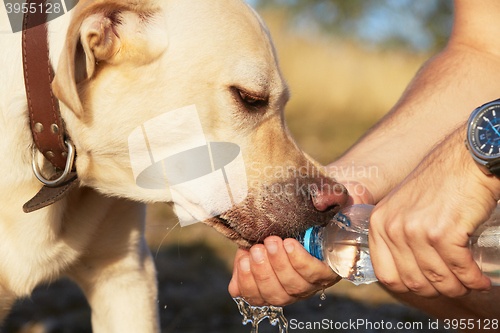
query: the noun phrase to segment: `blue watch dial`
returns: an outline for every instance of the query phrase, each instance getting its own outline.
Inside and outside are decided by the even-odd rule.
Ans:
[[[470,129],[470,140],[473,147],[477,152],[486,157],[491,158],[500,157],[500,105],[492,105],[481,110],[473,119]]]

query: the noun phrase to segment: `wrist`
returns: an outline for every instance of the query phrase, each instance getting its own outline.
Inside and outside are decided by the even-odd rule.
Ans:
[[[475,179],[484,189],[491,197],[491,200],[498,201],[500,198],[500,179],[496,176],[492,174],[487,174],[484,169],[473,160],[472,156],[468,152],[466,158],[469,160],[466,162],[469,166],[469,170],[471,174]]]
[[[480,188],[481,193],[476,194],[479,195],[489,197],[489,201],[493,206],[500,198],[500,178],[488,172],[486,168],[478,164],[473,157],[472,154],[466,145],[461,145],[462,148],[459,151],[463,157],[456,160],[463,165],[472,179]],[[464,142],[467,134],[467,131],[465,127],[461,127],[456,131],[457,141]]]

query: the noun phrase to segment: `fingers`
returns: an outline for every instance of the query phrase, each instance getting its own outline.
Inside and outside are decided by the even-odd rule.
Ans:
[[[249,255],[244,255],[239,258],[238,264],[238,272],[237,281],[239,288],[240,294],[244,297],[246,301],[252,305],[259,306],[266,305],[267,303],[262,297],[256,282],[252,274],[250,264],[251,260]]]
[[[450,297],[458,297],[467,294],[469,291],[453,273],[445,263],[437,251],[431,246],[423,245],[417,253],[415,250],[415,258],[418,263],[418,269],[420,270],[423,277],[435,289],[436,293],[435,295],[431,293],[427,294],[422,293],[423,296],[436,296],[440,294]]]
[[[313,295],[318,291],[337,282],[340,278],[326,265],[310,255],[296,240],[292,239],[283,240],[275,236],[271,236],[264,241],[264,245],[260,244],[253,246],[249,251],[238,249],[234,262],[233,276],[228,288],[230,293],[234,297],[244,297],[247,302],[255,306],[271,305],[283,306]]]
[[[440,293],[447,296],[454,297],[465,294],[467,290],[447,267],[437,252],[426,240],[424,229],[413,227],[408,221],[395,218],[384,217],[385,221],[375,212],[371,218],[370,249],[375,272],[380,282],[393,292],[398,293],[413,292],[417,295],[425,297],[437,297]]]
[[[282,306],[294,302],[296,297],[289,295],[283,287],[274,270],[269,259],[268,253],[264,245],[256,245],[250,250],[251,256],[251,271],[261,296],[263,300],[267,303],[274,305]]]
[[[435,297],[439,295],[439,293],[424,275],[417,261],[414,253],[407,243],[400,238],[399,240],[392,239],[386,243],[393,256],[394,263],[402,282],[408,289],[416,294],[416,295],[426,297]]]
[[[370,231],[369,241],[370,255],[373,268],[376,276],[380,283],[393,292],[398,293],[405,293],[410,291],[402,281],[395,263],[391,252],[380,234],[376,232],[375,228],[372,227]]]
[[[434,297],[440,294],[450,297],[458,297],[467,294],[471,289],[480,290],[488,290],[491,286],[489,279],[481,273],[467,248],[461,244],[467,241],[458,231],[445,229],[447,231],[440,233],[434,221],[421,220],[416,223],[414,218],[397,216],[397,218],[381,214],[375,210],[371,217],[370,244],[370,251],[375,273],[380,282],[393,292],[398,293],[413,292],[417,295],[425,297]]]
[[[236,253],[233,263],[233,271],[232,278],[228,287],[228,290],[232,297],[234,298],[238,297],[242,297],[242,295],[239,288],[238,279],[238,275],[239,269],[238,271],[239,262],[243,255],[244,256],[248,256],[249,252],[246,250],[239,248]]]
[[[452,252],[441,244],[436,246],[437,250],[439,251],[442,258],[447,267],[450,267],[451,271],[464,286],[465,287],[473,290],[486,291],[491,289],[491,280],[483,274],[474,260],[469,250],[465,247],[458,247]]]
[[[265,245],[259,244],[252,247],[249,252],[243,253],[238,252],[239,257],[235,259],[235,265],[237,268],[233,270],[233,278],[230,284],[231,288],[231,294],[236,295],[243,296],[248,303],[255,306],[261,306],[271,304],[277,306],[283,306],[291,303],[295,301],[296,297],[289,295],[282,286],[273,269],[270,263]],[[233,291],[238,285],[238,291]]]
[[[303,278],[294,268],[291,264],[281,238],[273,236],[267,238],[264,242],[272,268],[273,268],[277,278],[288,295],[295,297],[305,297],[315,292],[316,287]]]
[[[324,263],[313,257],[303,248],[297,240],[293,239],[287,239],[283,241],[284,247],[287,253],[290,263],[300,276],[309,283],[324,286],[330,286],[341,280],[341,277],[339,276]]]
[[[372,263],[374,267],[375,273],[380,282],[393,292],[398,293],[414,292],[417,295],[425,297],[434,297],[440,294],[424,275],[416,259],[412,250],[408,245],[404,236],[399,234],[396,236],[393,230],[389,235],[375,231],[370,236],[370,247]]]

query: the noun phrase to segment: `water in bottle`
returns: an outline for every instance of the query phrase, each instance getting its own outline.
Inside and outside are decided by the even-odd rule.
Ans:
[[[362,284],[367,284],[377,281],[371,264],[368,243],[369,218],[374,206],[361,204],[347,207],[338,213],[327,226],[311,228],[297,238],[309,253],[328,264],[337,274],[357,285]],[[481,225],[469,239],[469,248],[480,269],[491,279],[494,285],[500,285],[500,207],[496,208],[490,219]]]

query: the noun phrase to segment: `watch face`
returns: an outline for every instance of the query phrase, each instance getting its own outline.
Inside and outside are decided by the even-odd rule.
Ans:
[[[469,130],[469,141],[471,145],[476,151],[480,155],[487,158],[493,158],[500,157],[500,104],[496,104],[487,106],[480,110],[479,111],[471,122]]]

